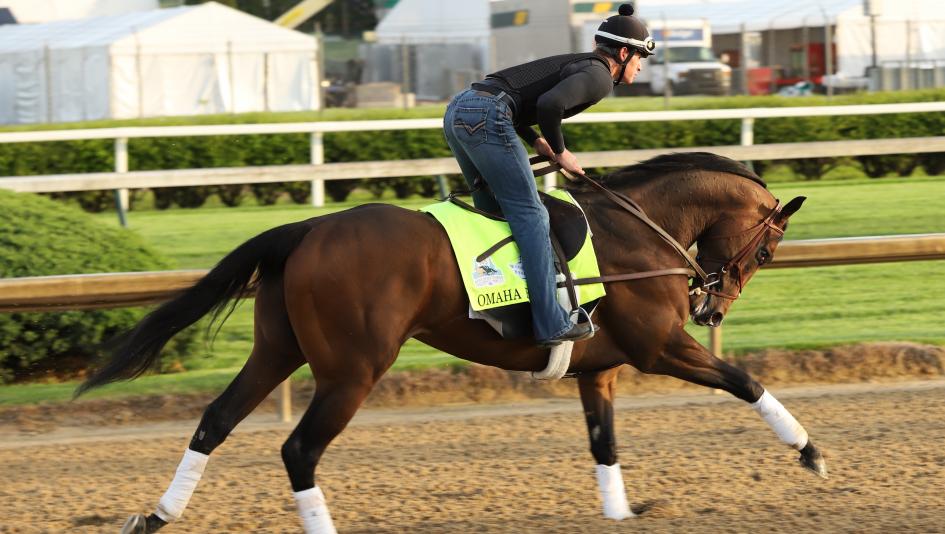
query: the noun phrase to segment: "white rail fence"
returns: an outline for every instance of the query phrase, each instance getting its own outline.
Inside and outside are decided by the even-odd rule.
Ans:
[[[127,188],[137,188],[301,181],[312,181],[312,205],[324,206],[324,181],[334,179],[426,176],[459,173],[459,168],[452,158],[325,164],[324,135],[328,133],[442,128],[442,119],[391,120],[192,126],[140,127],[14,132],[0,133],[0,143],[44,142],[97,139],[115,139],[115,172],[0,178],[0,187],[17,191],[49,192],[116,189],[122,193],[118,208],[122,218],[127,207]],[[864,115],[945,112],[945,102],[839,106],[631,112],[587,113],[568,119],[566,123],[596,123],[736,119],[741,120],[741,145],[580,153],[582,164],[588,167],[606,167],[623,166],[668,152],[709,151],[743,161],[913,153],[945,151],[945,137],[785,143],[754,145],[754,120],[768,118]],[[128,139],[139,138],[225,135],[277,134],[282,133],[308,133],[310,137],[310,164],[230,168],[142,171],[128,172]],[[546,188],[554,185],[557,177],[548,174],[545,179]]]

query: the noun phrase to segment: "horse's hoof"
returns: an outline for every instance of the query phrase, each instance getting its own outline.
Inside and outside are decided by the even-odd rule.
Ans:
[[[799,461],[803,467],[811,471],[822,478],[827,479],[828,475],[825,461],[823,456],[819,450],[809,441],[808,444],[799,452],[801,453]]]
[[[147,517],[143,514],[135,514],[128,518],[119,534],[148,534],[147,525]]]

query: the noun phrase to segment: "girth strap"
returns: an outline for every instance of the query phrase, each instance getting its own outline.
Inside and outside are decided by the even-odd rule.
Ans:
[[[481,254],[475,258],[477,262],[482,262],[484,261],[497,251],[506,245],[514,242],[514,236],[509,235],[496,243]]]
[[[598,277],[574,279],[574,285],[582,285],[626,281],[672,275],[683,275],[690,277],[695,274],[693,270],[684,267],[673,268],[624,274],[604,275]],[[559,287],[565,286],[563,282],[558,284]]]

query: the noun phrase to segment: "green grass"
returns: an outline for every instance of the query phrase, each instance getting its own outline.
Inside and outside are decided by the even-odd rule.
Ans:
[[[945,345],[945,331],[936,313],[945,299],[942,261],[853,266],[766,270],[758,274],[725,319],[724,344],[726,352],[738,353],[765,347],[810,348],[865,341],[904,340]],[[919,177],[900,179],[773,183],[770,190],[785,202],[800,194],[809,197],[801,211],[792,220],[786,239],[796,239],[945,232],[945,177]],[[181,209],[133,211],[129,215],[130,226],[156,248],[176,260],[180,268],[208,268],[241,242],[273,226],[343,209],[352,203],[321,208],[284,204],[267,207]],[[89,396],[116,396],[167,393],[221,391],[236,372],[251,350],[252,301],[245,301],[223,327],[211,351],[202,344],[200,354],[187,361],[189,372],[140,378],[135,383],[110,385]],[[7,386],[0,388],[0,405],[67,400],[75,383]],[[404,348],[393,370],[462,365],[462,361],[411,340]],[[428,199],[414,199],[398,203],[412,209],[429,203]],[[691,333],[707,343],[707,329],[689,326]],[[117,224],[114,214],[97,215],[105,224]],[[354,202],[363,202],[369,198],[359,191]],[[308,377],[305,367],[295,374],[296,378]]]

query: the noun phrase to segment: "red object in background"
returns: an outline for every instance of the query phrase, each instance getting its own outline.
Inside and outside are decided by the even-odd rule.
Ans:
[[[791,45],[791,57],[790,68],[786,69],[784,73],[778,77],[777,86],[792,85],[805,79],[804,59],[805,61],[804,48],[802,44]],[[821,84],[826,70],[826,64],[825,47],[823,43],[809,43],[806,58],[809,68],[810,81],[816,84]],[[834,61],[833,70],[836,73],[836,44],[832,44]]]
[[[761,95],[770,94],[774,72],[771,67],[759,67],[747,70],[748,86],[748,91],[750,95]]]

